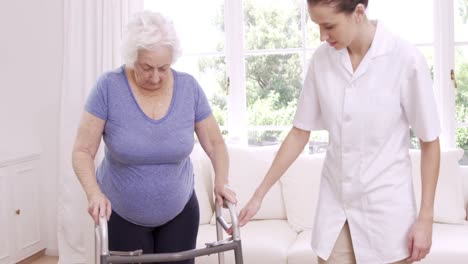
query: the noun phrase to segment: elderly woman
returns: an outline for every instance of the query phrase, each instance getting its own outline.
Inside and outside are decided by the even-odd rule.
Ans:
[[[99,78],[87,101],[73,150],[73,167],[86,193],[89,204],[88,212],[97,224],[99,216],[106,216],[109,222],[109,246],[111,250],[126,251],[142,249],[145,254],[176,252],[195,248],[199,221],[199,209],[194,187],[193,167],[189,157],[194,145],[194,132],[211,161],[215,171],[215,194],[219,202],[224,198],[236,204],[235,193],[224,187],[228,182],[228,156],[227,149],[204,92],[198,83],[191,75],[176,71],[170,67],[177,59],[180,47],[172,24],[160,14],[146,11],[138,14],[129,22],[123,44],[124,65],[113,71],[106,73]],[[94,159],[102,137],[105,143],[105,156],[95,172]],[[193,260],[178,263],[194,263]]]

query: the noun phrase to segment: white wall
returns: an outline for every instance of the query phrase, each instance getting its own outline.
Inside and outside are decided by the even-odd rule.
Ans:
[[[57,254],[57,247],[56,228],[58,165],[58,135],[60,92],[62,73],[63,47],[63,2],[59,0],[38,1],[34,0],[0,0],[0,159],[8,158],[23,154],[34,152],[41,152],[42,189],[44,193],[42,197],[44,203],[42,219],[46,231],[45,237],[48,253]]]

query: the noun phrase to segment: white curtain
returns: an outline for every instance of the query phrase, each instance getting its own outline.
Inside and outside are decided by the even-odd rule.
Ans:
[[[142,0],[64,0],[64,53],[60,119],[60,148],[58,214],[58,234],[59,264],[93,263],[94,259],[93,224],[91,219],[87,214],[87,203],[85,195],[72,169],[71,160],[71,152],[79,122],[87,95],[100,74],[120,66],[120,43],[123,27],[132,13],[143,9]]]

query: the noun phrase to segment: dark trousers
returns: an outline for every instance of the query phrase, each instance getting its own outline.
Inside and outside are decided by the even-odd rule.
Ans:
[[[198,232],[199,220],[199,204],[194,190],[192,196],[184,208],[182,212],[169,222],[161,226],[155,227],[147,227],[136,225],[125,220],[113,211],[108,223],[109,237],[109,249],[115,251],[130,251],[142,249],[144,254],[161,253],[170,253],[194,249],[196,246],[196,240]],[[159,262],[158,264],[164,263],[171,264],[194,264],[194,259],[176,262]]]

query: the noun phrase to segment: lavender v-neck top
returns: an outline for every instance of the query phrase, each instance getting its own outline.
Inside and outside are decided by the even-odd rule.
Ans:
[[[97,117],[106,121],[103,136],[105,144],[105,156],[98,168],[96,173],[99,186],[103,192],[110,200],[114,211],[125,219],[133,223],[144,226],[158,226],[166,223],[181,212],[191,196],[194,188],[193,168],[189,156],[194,146],[194,124],[206,118],[211,114],[211,109],[204,93],[197,81],[189,74],[178,72],[171,69],[174,77],[174,88],[172,100],[167,113],[164,117],[158,120],[153,120],[146,115],[139,106],[131,90],[125,74],[125,67],[122,66],[116,70],[105,74],[100,77],[89,96],[85,107],[86,111]]]

